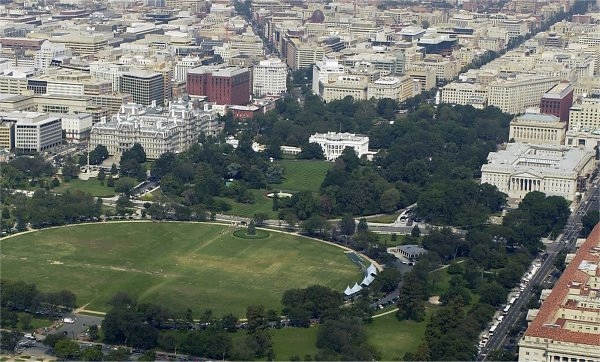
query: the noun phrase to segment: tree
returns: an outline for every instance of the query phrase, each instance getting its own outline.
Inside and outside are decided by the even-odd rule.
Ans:
[[[312,235],[324,235],[330,228],[328,221],[323,217],[319,215],[312,215],[306,220],[302,222],[301,227],[307,234]]]
[[[54,354],[59,358],[65,360],[71,359],[75,359],[79,357],[80,348],[78,343],[69,339],[63,339],[59,341],[54,345]]]
[[[13,331],[1,330],[0,333],[0,350],[13,352],[19,341],[20,337],[18,333],[19,332]]]
[[[126,213],[130,213],[133,211],[130,209],[133,205],[132,201],[126,196],[120,196],[117,201],[116,204],[116,213],[119,215],[125,215]]]
[[[318,143],[306,143],[301,146],[301,151],[298,155],[299,160],[300,159],[310,159],[321,160],[325,159],[325,157],[323,151],[321,147]]]
[[[411,231],[411,236],[415,238],[416,238],[420,237],[421,233],[420,229],[418,225],[414,225],[413,229]]]
[[[155,361],[157,357],[156,352],[153,350],[149,350],[145,352],[138,358],[138,361]]]
[[[91,347],[89,347],[82,350],[79,356],[81,360],[86,361],[102,361],[104,357],[104,355],[102,351],[101,346],[97,345]]]
[[[2,307],[0,313],[0,327],[2,328],[9,329],[16,328],[19,320],[19,318],[18,314],[10,309],[11,308]]]
[[[268,220],[269,215],[263,212],[258,212],[254,214],[253,219],[255,222],[256,226],[262,226],[264,225],[266,220]]]
[[[256,233],[256,229],[254,220],[252,219],[249,223],[248,225],[247,232],[248,235],[255,235]]]
[[[352,215],[348,214],[345,214],[341,219],[339,223],[339,227],[341,235],[346,235],[350,236],[353,235],[356,229],[356,224],[355,220]]]
[[[360,218],[356,230],[358,232],[364,232],[368,231],[368,226],[367,222],[365,218]]]
[[[600,214],[598,210],[590,210],[582,217],[581,221],[583,225],[583,229],[582,232],[584,233],[583,237],[587,237],[591,232],[600,219]]]
[[[115,181],[115,180],[112,176],[108,176],[107,181],[107,187],[114,187]]]
[[[131,191],[135,187],[136,183],[134,179],[129,177],[121,177],[115,181],[114,184],[114,188],[116,192],[118,192],[122,193],[126,195],[130,195]]]
[[[160,155],[158,159],[156,159],[152,165],[151,170],[151,175],[155,177],[160,178],[169,173],[173,172],[176,165],[176,155],[171,152],[165,152]]]
[[[118,170],[117,166],[114,162],[111,166],[110,173],[112,175],[117,175],[119,171]]]
[[[401,196],[400,192],[395,188],[391,188],[384,191],[381,195],[380,199],[381,211],[388,213],[392,213],[398,209],[398,204],[400,200]]]
[[[506,301],[507,291],[500,285],[494,282],[495,283],[490,283],[482,285],[479,290],[480,298],[480,303],[486,303],[495,307],[499,306]]]
[[[63,177],[65,181],[69,181],[72,179],[77,177],[79,173],[79,167],[70,159],[63,165],[62,170]]]
[[[50,182],[50,187],[53,188],[58,187],[60,184],[60,182],[58,178],[57,177],[53,177],[51,183]]]
[[[98,176],[97,177],[99,181],[104,181],[106,177],[106,173],[102,167],[98,173]]]

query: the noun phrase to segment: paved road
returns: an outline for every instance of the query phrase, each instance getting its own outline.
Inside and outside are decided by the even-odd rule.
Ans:
[[[91,316],[83,314],[72,314],[64,317],[70,317],[75,318],[75,323],[71,324],[65,323],[54,333],[62,333],[66,335],[72,339],[78,339],[83,332],[91,325],[96,325],[101,326],[104,317],[96,316]]]
[[[482,348],[478,359],[485,361],[488,353],[492,350],[501,348],[505,343],[508,333],[518,320],[521,315],[527,311],[520,311],[527,303],[532,295],[532,290],[534,285],[542,285],[548,278],[554,269],[553,265],[557,254],[565,247],[572,252],[575,248],[575,244],[582,227],[580,222],[582,217],[590,210],[599,208],[600,189],[597,180],[590,189],[585,197],[571,215],[562,235],[555,242],[547,244],[546,251],[548,255],[547,259],[542,262],[538,271],[521,294],[498,327],[484,348]]]

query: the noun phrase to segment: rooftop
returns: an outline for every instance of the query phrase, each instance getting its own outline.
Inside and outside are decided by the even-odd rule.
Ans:
[[[563,98],[571,92],[573,91],[573,88],[570,83],[566,82],[563,82],[559,83],[551,89],[545,94],[544,93],[543,98],[548,99],[561,99]]]
[[[513,120],[517,121],[543,122],[554,123],[560,122],[560,118],[553,115],[548,114],[530,113],[526,113],[519,116]]]
[[[525,337],[535,337],[549,339],[557,341],[596,346],[600,347],[600,335],[598,331],[594,333],[572,330],[568,329],[572,322],[582,324],[583,320],[571,320],[563,317],[561,310],[575,310],[583,313],[587,311],[599,313],[600,309],[597,303],[580,303],[580,300],[586,298],[598,301],[598,288],[589,285],[594,281],[590,279],[600,277],[598,267],[600,263],[600,224],[597,224],[557,282],[552,291],[541,307],[537,316],[530,325],[525,333]],[[596,321],[586,321],[586,323],[600,328],[600,322]]]

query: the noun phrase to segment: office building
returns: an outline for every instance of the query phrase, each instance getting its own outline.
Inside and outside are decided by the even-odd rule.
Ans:
[[[482,109],[487,106],[487,88],[479,83],[457,82],[452,82],[441,88],[441,102],[445,103],[463,105],[471,105],[475,108]]]
[[[33,112],[0,112],[0,118],[7,122],[15,122],[14,135],[15,135],[14,148],[28,152],[41,152],[59,146],[62,142],[62,137],[61,118],[47,115],[47,113]]]
[[[318,94],[326,103],[335,100],[340,100],[350,96],[356,101],[359,100],[367,100],[368,77],[355,75],[340,75],[330,74],[328,80],[323,81],[319,81],[319,92]]]
[[[135,103],[148,106],[154,104],[160,105],[164,104],[165,98],[164,77],[159,73],[149,72],[137,70],[133,70],[122,75],[120,79],[120,92],[122,93],[131,94]]]
[[[541,99],[540,104],[540,113],[549,114],[559,117],[562,122],[569,122],[569,110],[573,103],[574,88],[567,82],[561,82],[544,94]]]
[[[536,316],[527,329],[519,342],[519,362],[572,362],[595,362],[600,361],[600,228],[598,223],[580,247],[552,289],[551,293],[543,302]]]
[[[523,113],[529,107],[534,107],[540,105],[540,100],[545,93],[559,82],[559,78],[533,75],[518,75],[504,79],[500,79],[490,82],[488,89],[488,105],[496,106],[506,113],[513,114]]]
[[[367,95],[367,99],[373,98],[378,99],[389,98],[401,102],[415,95],[414,88],[414,82],[412,78],[407,75],[399,77],[395,77],[389,76],[380,78],[368,84]]]
[[[344,66],[340,64],[337,60],[324,57],[323,56],[322,60],[316,61],[313,67],[312,84],[312,89],[315,94],[319,94],[319,82],[328,80],[331,74],[343,75],[345,73]]]
[[[278,58],[269,58],[269,59],[261,61],[253,67],[253,92],[254,96],[259,97],[267,95],[278,95],[287,92],[287,66]]]
[[[110,155],[120,155],[137,143],[141,144],[149,159],[156,159],[166,152],[180,153],[188,149],[193,145],[197,143],[200,132],[210,133],[217,116],[216,112],[208,108],[202,110],[193,108],[192,103],[180,101],[171,103],[167,109],[160,109],[152,107],[145,107],[132,103],[123,105],[120,111],[107,122],[101,122],[93,126],[90,135],[90,147],[94,148],[98,145],[105,145]]]
[[[174,73],[174,79],[181,82],[185,82],[187,78],[187,74],[189,70],[201,65],[201,59],[197,56],[187,56],[176,62]]]
[[[88,140],[89,138],[89,134],[93,124],[93,118],[91,114],[83,113],[60,115],[61,119],[61,126],[63,131],[65,131],[65,136],[67,141],[76,143]]]
[[[570,201],[575,200],[577,192],[581,191],[585,185],[585,181],[596,167],[595,152],[589,150],[556,145],[535,145],[519,143],[508,143],[505,149],[489,153],[487,161],[481,168],[481,183],[488,183],[497,187],[499,191],[506,193],[510,198],[520,200],[530,191],[539,191],[551,196],[561,196]]]
[[[187,90],[190,95],[201,96],[206,96],[208,101],[221,105],[246,105],[250,100],[250,69],[243,67],[236,67],[224,65],[216,66],[203,66],[189,70],[187,77]]]
[[[15,122],[0,120],[0,150],[12,150],[14,147],[14,128]]]
[[[359,158],[368,153],[369,137],[350,133],[343,133],[330,132],[322,134],[317,133],[309,137],[309,143],[316,143],[320,145],[323,151],[326,160],[331,161],[335,161],[342,153],[347,146],[353,149]]]
[[[567,126],[565,122],[561,121],[559,117],[549,114],[526,113],[512,119],[510,123],[509,140],[512,142],[521,143],[544,144],[560,145],[564,143]]]
[[[569,116],[569,127],[576,127],[580,129],[585,128],[600,128],[600,94],[594,94],[587,97],[583,98],[578,102],[572,106],[571,105]]]

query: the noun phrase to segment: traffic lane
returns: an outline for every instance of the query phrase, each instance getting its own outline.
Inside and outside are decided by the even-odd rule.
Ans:
[[[76,314],[72,315],[64,316],[66,317],[75,318],[74,323],[63,323],[61,327],[57,329],[56,333],[63,334],[70,338],[74,339],[78,339],[81,335],[84,332],[92,325],[101,326],[104,317],[93,316],[81,314]]]

